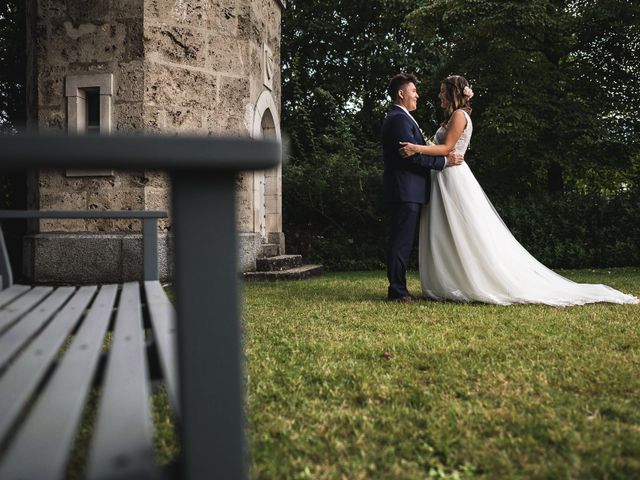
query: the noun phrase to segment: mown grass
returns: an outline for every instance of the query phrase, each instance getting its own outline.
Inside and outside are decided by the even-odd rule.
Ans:
[[[640,477],[640,306],[599,304],[561,309],[543,306],[498,306],[426,302],[409,305],[384,303],[386,280],[383,272],[329,274],[303,282],[246,284],[244,311],[251,474],[253,478],[627,478]],[[640,268],[561,272],[577,281],[604,283],[639,296],[640,292]],[[410,276],[410,290],[420,292],[417,275]]]

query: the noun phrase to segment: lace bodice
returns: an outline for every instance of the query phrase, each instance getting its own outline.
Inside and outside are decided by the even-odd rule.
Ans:
[[[467,124],[456,144],[454,148],[455,152],[461,154],[465,153],[469,145],[472,134],[473,128],[472,122],[470,116],[463,110],[462,110],[467,120]],[[437,131],[435,135],[435,140],[437,144],[443,143],[446,131],[446,127],[440,127]]]

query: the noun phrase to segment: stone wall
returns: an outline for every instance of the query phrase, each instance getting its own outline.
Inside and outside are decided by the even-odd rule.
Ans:
[[[36,36],[35,42],[37,90],[37,126],[40,131],[67,131],[67,99],[65,95],[65,79],[71,75],[83,75],[89,73],[112,73],[116,87],[112,108],[112,131],[122,133],[137,132],[143,130],[143,37],[142,32],[143,10],[141,1],[117,0],[110,2],[52,0],[38,0],[37,5]],[[157,175],[148,176],[143,171],[96,177],[69,177],[65,171],[39,171],[30,191],[30,206],[39,209],[120,209],[147,210],[147,198],[157,205]],[[117,220],[45,220],[39,224],[39,232],[141,231],[138,222]]]
[[[275,66],[271,83],[275,117],[280,118],[280,16],[283,3],[277,0],[35,0],[35,13],[32,63],[36,125],[40,131],[74,131],[69,125],[71,115],[68,87],[70,75],[112,74],[113,92],[109,98],[111,111],[109,133],[149,133],[254,135],[256,102],[264,90],[265,44],[272,52]],[[30,178],[29,206],[36,209],[85,210],[170,210],[168,179],[162,173],[148,171],[102,172],[100,176],[69,176],[75,172],[40,171]],[[48,277],[51,272],[38,274],[38,260],[46,257],[45,249],[58,253],[62,250],[51,243],[81,241],[82,232],[93,246],[102,232],[140,236],[141,226],[139,220],[92,220],[44,220],[33,226],[26,253],[32,257],[27,263],[27,277]],[[241,234],[241,270],[252,270],[262,239],[256,230],[255,209],[257,175],[246,171],[238,177],[238,230]],[[276,214],[278,192],[268,188],[270,209]],[[281,215],[270,219],[270,229],[282,230]],[[161,232],[171,232],[170,220],[160,220]],[[278,186],[278,172],[271,172],[272,183]],[[114,256],[112,269],[123,260]],[[105,242],[115,241],[102,234]]]
[[[274,0],[146,0],[145,5],[144,43],[145,57],[144,123],[146,129],[152,131],[205,134],[252,135],[256,102],[263,91],[264,44],[273,50],[275,66],[280,64],[280,26],[281,4]],[[248,172],[240,175],[238,183],[238,228],[240,232],[255,233],[254,210],[254,174]],[[275,104],[280,104],[280,71],[276,67],[273,80]]]

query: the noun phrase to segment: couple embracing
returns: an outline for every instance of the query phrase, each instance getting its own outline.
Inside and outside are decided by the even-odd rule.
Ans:
[[[411,74],[399,74],[391,79],[387,91],[394,103],[383,124],[384,187],[385,197],[390,207],[390,232],[387,254],[388,300],[411,304],[416,299],[408,293],[406,282],[407,264],[414,245],[415,231],[419,227],[419,269],[423,297],[434,300],[500,304],[529,303],[565,306],[599,302],[621,303],[640,303],[637,298],[601,284],[578,284],[557,274],[540,263],[516,240],[501,219],[464,160],[473,130],[470,101],[473,93],[467,80],[460,76],[450,76],[441,83],[439,96],[446,120],[435,135],[435,145],[427,145],[418,125],[410,113],[418,107],[417,78]]]

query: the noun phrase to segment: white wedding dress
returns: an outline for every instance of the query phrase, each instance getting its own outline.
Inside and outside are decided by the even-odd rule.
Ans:
[[[555,306],[567,306],[598,302],[625,303],[640,303],[637,298],[601,284],[578,284],[557,274],[536,260],[512,235],[481,188],[467,164],[431,172],[431,201],[422,211],[420,227],[419,254],[420,277],[424,296],[431,299],[470,302],[474,301],[495,304],[507,305],[517,303],[545,304]],[[467,150],[473,129],[471,119],[465,112],[467,124],[455,147],[456,152],[463,153]],[[445,128],[440,128],[436,134],[436,142],[443,143]]]

